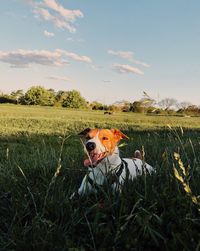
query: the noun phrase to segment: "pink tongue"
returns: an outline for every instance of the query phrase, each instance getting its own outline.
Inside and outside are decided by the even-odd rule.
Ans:
[[[85,159],[84,162],[84,166],[87,167],[91,165],[94,165],[95,166],[100,157],[99,155],[95,155],[90,159]]]
[[[84,166],[87,167],[90,165],[91,165],[91,163],[89,159],[85,159],[84,162]]]

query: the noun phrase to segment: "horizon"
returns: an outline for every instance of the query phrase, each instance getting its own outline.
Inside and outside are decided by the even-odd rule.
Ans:
[[[200,86],[198,82],[200,78],[200,52],[199,48],[200,40],[200,17],[198,12],[200,5],[200,1],[194,0],[189,3],[185,0],[170,0],[165,2],[144,0],[139,2],[127,0],[122,2],[113,0],[97,2],[90,0],[84,3],[80,0],[75,1],[53,0],[11,0],[1,2],[0,23],[2,35],[0,53],[0,61],[1,73],[0,90],[5,93],[21,89],[27,91],[31,86],[40,85],[48,89],[62,90],[67,91],[74,89],[79,91],[84,98],[90,102],[97,101],[106,104],[111,104],[117,101],[125,100],[129,101],[141,99],[144,91],[157,101],[167,98],[174,98],[179,102],[187,101],[195,105],[200,105]]]
[[[165,102],[168,100],[174,100],[175,103],[174,104],[170,106],[173,110],[177,110],[175,108],[176,106],[178,110],[179,109],[179,105],[188,106],[196,106],[200,108],[200,106],[194,104],[190,102],[180,102],[177,100],[170,97],[162,99],[163,100],[157,100],[151,97],[145,92],[143,92],[143,96],[141,98],[133,100],[127,100],[123,99],[119,100],[115,100],[111,103],[104,103],[97,100],[92,100],[90,101],[88,100],[83,96],[79,90],[72,89],[74,90],[57,90],[50,88],[51,89],[45,88],[42,86],[36,85],[34,86],[29,86],[31,87],[27,90],[20,89],[14,90],[13,90],[10,92],[4,93],[0,91],[0,95],[11,95],[12,97],[12,92],[22,91],[23,95],[27,94],[26,93],[26,92],[35,87],[41,87],[48,91],[52,90],[54,92],[55,98],[58,92],[59,94],[59,91],[69,92],[72,91],[77,91],[80,93],[81,97],[83,97],[87,103],[91,104],[96,102],[101,104],[104,106],[109,106],[111,105],[118,106],[121,104],[130,104],[136,102],[142,102],[145,100],[152,100],[153,104],[152,106],[154,107],[158,107],[162,108],[161,102]]]

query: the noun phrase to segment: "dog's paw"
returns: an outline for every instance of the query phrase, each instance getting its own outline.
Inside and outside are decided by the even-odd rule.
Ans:
[[[142,155],[140,151],[138,150],[137,149],[134,153],[134,158],[136,158],[142,160]]]

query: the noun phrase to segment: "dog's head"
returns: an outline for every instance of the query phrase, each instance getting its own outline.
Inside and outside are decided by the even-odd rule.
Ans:
[[[118,142],[122,139],[127,139],[128,137],[119,130],[117,129],[92,129],[88,128],[78,134],[84,136],[85,136],[86,140],[85,145],[85,149],[88,156],[88,160],[87,158],[84,162],[85,167],[86,166],[90,166],[94,167],[96,166],[106,157],[113,154]]]

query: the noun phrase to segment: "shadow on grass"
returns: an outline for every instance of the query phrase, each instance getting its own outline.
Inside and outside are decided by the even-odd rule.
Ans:
[[[86,171],[82,164],[84,156],[83,149],[78,136],[74,135],[62,137],[58,135],[45,135],[23,134],[0,138],[0,223],[0,250],[70,250],[128,250],[195,250],[200,244],[200,219],[197,208],[185,194],[182,188],[174,177],[172,167],[174,162],[173,153],[179,152],[188,171],[188,178],[193,191],[196,195],[200,194],[199,182],[200,176],[200,162],[198,148],[200,139],[197,131],[152,131],[138,132],[130,131],[126,132],[130,139],[124,147],[120,148],[122,157],[131,157],[134,151],[143,147],[145,151],[145,159],[156,168],[156,173],[151,176],[142,176],[125,184],[122,193],[118,195],[113,195],[109,186],[105,185],[100,194],[69,200],[69,196],[77,189]]]

